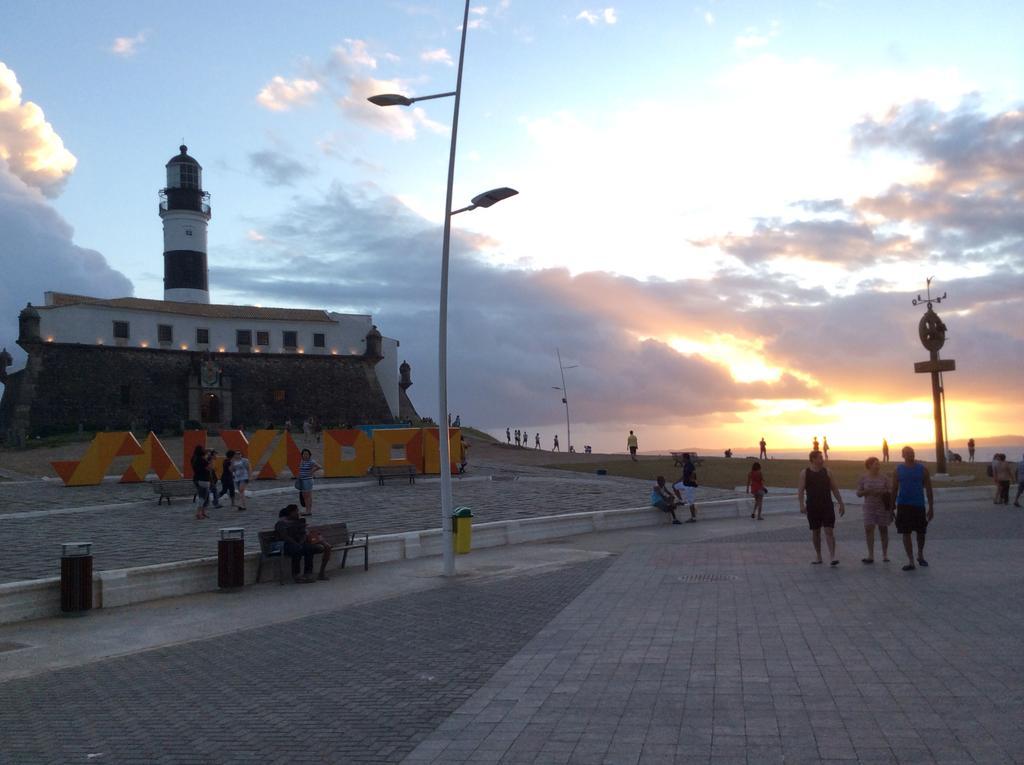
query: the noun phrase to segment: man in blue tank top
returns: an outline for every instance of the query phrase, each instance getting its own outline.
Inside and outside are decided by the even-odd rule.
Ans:
[[[908,564],[902,567],[904,571],[910,571],[915,569],[912,535],[916,533],[917,541],[917,564],[925,568],[928,564],[923,555],[927,526],[934,516],[934,502],[933,491],[929,472],[923,464],[916,462],[914,449],[908,446],[902,449],[903,463],[897,466],[894,479],[894,492],[896,496],[896,528],[898,533],[902,534],[904,546],[908,559]],[[927,496],[927,512],[925,508],[925,496]]]
[[[845,506],[832,474],[824,465],[823,453],[815,449],[809,453],[810,466],[801,471],[798,490],[798,499],[801,514],[807,515],[816,557],[812,564],[822,564],[821,547],[821,530],[824,529],[832,567],[838,565],[834,532],[836,517],[832,499],[837,500],[840,518],[845,514]]]

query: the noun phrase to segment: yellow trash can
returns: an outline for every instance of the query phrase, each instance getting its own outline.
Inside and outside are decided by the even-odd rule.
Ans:
[[[473,515],[471,509],[466,506],[461,506],[454,509],[452,516],[453,546],[456,553],[461,554],[469,553],[471,549],[472,533],[472,519]]]

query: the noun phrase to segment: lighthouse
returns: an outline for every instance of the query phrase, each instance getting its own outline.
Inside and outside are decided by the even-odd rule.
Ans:
[[[178,154],[166,163],[166,187],[160,191],[159,215],[163,222],[164,250],[164,301],[209,304],[207,253],[207,226],[211,216],[210,195],[202,190],[202,167],[188,152],[187,146],[181,144]]]

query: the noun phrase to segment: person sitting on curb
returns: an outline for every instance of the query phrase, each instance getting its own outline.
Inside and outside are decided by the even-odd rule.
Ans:
[[[331,547],[320,542],[314,532],[307,535],[306,521],[299,517],[299,509],[297,505],[291,504],[279,511],[279,520],[275,526],[278,540],[284,542],[284,554],[291,557],[292,578],[297,583],[310,583],[315,581],[312,575],[314,555],[322,552],[319,580],[326,581],[328,577],[325,572],[327,564],[331,556]],[[304,561],[303,576],[299,576],[299,563],[301,557]]]
[[[672,524],[681,524],[675,513],[675,508],[679,505],[672,493],[666,486],[666,481],[664,477],[659,475],[656,479],[656,483],[651,492],[651,505],[666,513],[670,513],[673,519]]]
[[[697,521],[696,490],[698,486],[696,478],[696,468],[689,453],[685,453],[683,459],[683,472],[681,478],[672,487],[676,497],[680,499],[680,505],[688,503],[691,516],[686,522],[691,523]]]

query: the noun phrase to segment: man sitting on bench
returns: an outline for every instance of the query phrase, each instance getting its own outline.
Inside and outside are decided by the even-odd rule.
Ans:
[[[325,571],[331,556],[331,547],[311,538],[307,532],[305,519],[299,517],[299,509],[297,505],[291,504],[279,511],[279,520],[275,526],[278,539],[284,543],[284,554],[291,557],[291,567],[293,580],[297,583],[310,583],[315,581],[312,575],[314,555],[322,553],[321,565],[318,579],[325,582],[328,578]],[[303,576],[299,575],[300,558],[304,559]]]

